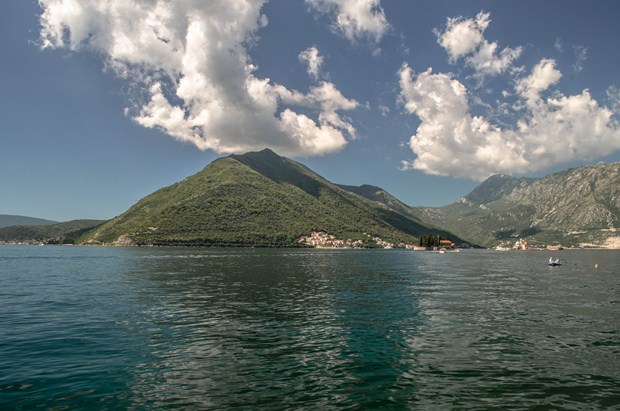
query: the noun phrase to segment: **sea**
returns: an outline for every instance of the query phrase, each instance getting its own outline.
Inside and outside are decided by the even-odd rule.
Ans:
[[[257,410],[489,410],[597,410],[620,409],[620,251],[604,250],[523,251],[465,250],[456,254],[399,250],[238,249],[194,248],[143,248],[4,245],[0,247],[0,410],[163,410],[172,409],[221,410],[234,409]],[[547,263],[550,256],[561,258],[562,266],[550,267]]]

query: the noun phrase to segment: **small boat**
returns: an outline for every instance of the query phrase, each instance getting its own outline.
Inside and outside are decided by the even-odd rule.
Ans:
[[[550,258],[548,262],[548,265],[551,266],[560,266],[561,264],[560,260],[561,259],[557,258],[556,259]]]

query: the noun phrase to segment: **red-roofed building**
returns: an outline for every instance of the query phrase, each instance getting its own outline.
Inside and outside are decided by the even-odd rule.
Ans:
[[[440,250],[441,248],[448,249],[453,249],[455,248],[455,244],[449,240],[440,240],[440,245],[439,243]]]

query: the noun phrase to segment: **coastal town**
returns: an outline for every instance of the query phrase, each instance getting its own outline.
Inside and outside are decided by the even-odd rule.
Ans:
[[[385,241],[379,237],[364,233],[368,238],[368,240],[354,240],[350,239],[342,240],[331,234],[321,231],[313,231],[310,235],[300,237],[298,241],[300,245],[308,247],[321,248],[348,249],[363,248],[376,248],[391,249],[396,248],[420,251],[429,250],[456,250],[456,244],[449,240],[439,240],[439,244],[435,246],[424,246],[405,243],[393,243]]]
[[[494,248],[499,251],[520,250],[542,250],[555,251],[562,250],[565,248],[561,245],[543,245],[531,244],[527,241],[521,238],[512,243],[502,243]]]

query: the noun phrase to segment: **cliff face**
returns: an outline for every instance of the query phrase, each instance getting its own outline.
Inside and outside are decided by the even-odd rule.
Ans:
[[[612,164],[599,164],[588,167],[574,169],[552,175],[532,183],[526,187],[516,189],[506,198],[507,202],[524,205],[532,208],[531,222],[536,225],[542,225],[549,228],[554,227],[566,231],[575,231],[605,229],[613,229],[617,226],[620,215],[620,163]]]
[[[620,233],[616,233],[620,218],[620,163],[600,163],[594,165],[571,169],[539,179],[518,179],[507,176],[492,176],[460,201],[442,208],[423,210],[425,217],[468,240],[491,246],[520,237],[536,242],[570,245],[588,244],[601,245],[611,244]]]

